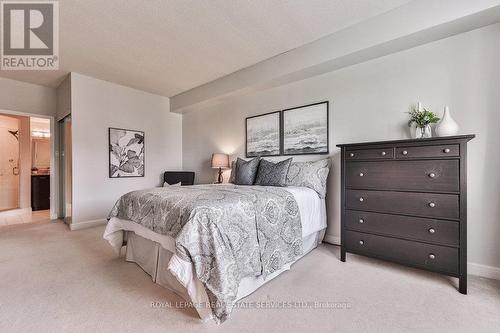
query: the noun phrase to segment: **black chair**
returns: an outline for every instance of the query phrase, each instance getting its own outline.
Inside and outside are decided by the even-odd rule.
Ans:
[[[186,171],[168,171],[164,172],[164,182],[168,183],[170,185],[176,184],[180,182],[182,186],[191,185],[195,184],[194,183],[195,174],[194,172]]]

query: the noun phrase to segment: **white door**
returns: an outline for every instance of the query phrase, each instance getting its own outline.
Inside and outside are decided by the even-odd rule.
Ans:
[[[5,210],[14,209],[19,207],[19,146],[18,135],[19,123],[18,119],[1,115],[0,116],[0,211]]]

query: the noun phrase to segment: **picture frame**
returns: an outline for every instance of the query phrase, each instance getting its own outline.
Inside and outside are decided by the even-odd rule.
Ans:
[[[282,110],[282,155],[299,155],[322,154],[329,154],[329,101],[325,101]]]
[[[108,150],[109,162],[108,166],[109,174],[109,178],[122,178],[145,177],[145,135],[143,131],[109,127],[108,130]]]
[[[245,128],[246,132],[246,158],[250,157],[277,156],[281,155],[281,110],[267,113],[246,118]]]

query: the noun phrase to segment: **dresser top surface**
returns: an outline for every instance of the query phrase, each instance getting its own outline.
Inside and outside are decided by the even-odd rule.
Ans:
[[[338,147],[364,146],[373,145],[393,144],[416,143],[420,142],[425,143],[433,142],[440,143],[448,141],[457,140],[464,140],[469,141],[474,138],[475,138],[475,134],[469,134],[467,135],[449,136],[418,139],[405,139],[384,141],[362,142],[339,144],[335,145]]]

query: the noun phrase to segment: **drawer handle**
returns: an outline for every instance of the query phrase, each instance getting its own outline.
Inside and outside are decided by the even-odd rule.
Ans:
[[[408,151],[404,150],[402,152],[403,155],[407,155],[408,153]]]
[[[354,157],[355,155],[355,154],[351,152],[349,155],[350,157]]]
[[[428,228],[428,232],[431,234],[434,234],[436,232],[434,228],[430,228],[429,230]]]
[[[430,172],[428,176],[431,178],[435,178],[436,176],[436,174],[431,172],[431,174]]]
[[[359,174],[360,177],[363,177],[364,175],[363,171],[362,173],[361,171]]]
[[[363,202],[364,200],[363,196],[362,198],[361,196],[359,199],[360,202]]]
[[[364,223],[364,219],[362,218],[360,218],[359,221],[360,224]]]
[[[360,240],[359,243],[360,245],[364,245],[364,241],[362,240]]]
[[[435,260],[434,259],[436,258],[435,254],[431,253],[428,255],[429,259]]]
[[[381,153],[382,156],[385,156],[386,154],[385,150],[384,152],[383,150]]]
[[[450,151],[450,149],[448,148],[446,148],[444,149],[443,150],[444,153],[449,153]]]
[[[429,205],[430,208],[433,208],[437,205],[433,202],[430,202]]]

